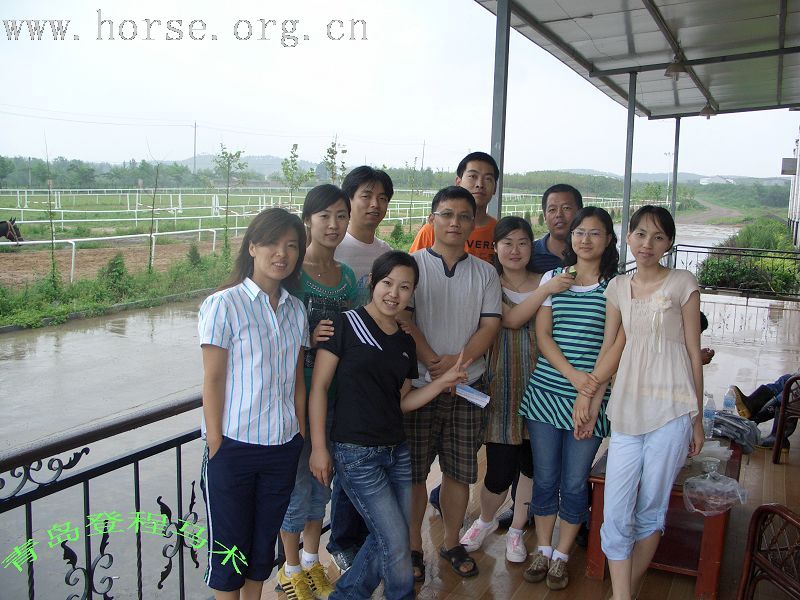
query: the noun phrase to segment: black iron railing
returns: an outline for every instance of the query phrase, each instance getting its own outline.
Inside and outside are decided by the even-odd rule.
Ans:
[[[3,549],[3,597],[16,587],[8,583],[11,577],[25,573],[28,599],[36,598],[37,548],[59,546],[63,554],[67,598],[105,598],[120,597],[114,587],[116,579],[136,576],[136,598],[151,596],[156,592],[147,593],[151,587],[162,589],[177,563],[177,588],[179,598],[186,598],[185,558],[188,553],[195,569],[199,569],[198,553],[202,540],[198,535],[197,486],[194,478],[187,487],[184,482],[182,447],[200,437],[200,429],[194,429],[80,470],[77,465],[90,453],[89,444],[198,408],[202,402],[198,396],[113,419],[98,427],[88,426],[71,434],[54,436],[42,442],[0,453],[0,518],[8,517],[15,509],[24,508],[24,539],[7,554]],[[117,573],[111,569],[114,564],[113,542],[123,530],[117,529],[119,513],[92,513],[92,484],[99,478],[128,468],[132,470],[135,548],[135,571],[127,565],[117,565]],[[38,503],[75,489],[80,489],[83,518],[80,527],[55,527],[49,531],[50,541],[34,539],[34,520]],[[166,502],[168,481],[158,481],[164,488],[155,498],[158,514],[143,511],[140,464],[144,460],[171,452],[175,455],[174,509]],[[157,583],[143,572],[143,551],[142,536],[148,527],[151,533],[163,538],[161,571]],[[44,589],[39,597],[54,598],[52,589]],[[94,553],[92,537],[100,537],[98,551]],[[4,520],[5,535],[14,527]],[[94,494],[109,491],[99,485]],[[185,491],[189,498],[188,506],[184,506]],[[55,456],[68,451],[68,456]]]

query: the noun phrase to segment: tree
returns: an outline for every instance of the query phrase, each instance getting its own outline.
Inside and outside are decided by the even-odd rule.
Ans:
[[[297,191],[308,181],[314,177],[314,170],[310,169],[307,171],[302,170],[298,163],[298,154],[297,152],[298,144],[293,144],[291,148],[289,158],[283,159],[281,163],[281,168],[290,193],[290,204],[293,198],[293,193]]]
[[[343,155],[347,153],[347,149],[343,145],[338,143],[338,136],[335,136],[331,143],[326,150],[325,155],[322,161],[330,179],[332,184],[336,184],[338,179],[344,179],[346,172],[346,166],[344,160]],[[337,164],[337,160],[342,154],[341,162]]]
[[[241,176],[246,170],[248,164],[241,160],[242,150],[231,152],[227,150],[224,144],[220,144],[220,153],[213,158],[216,172],[225,179],[226,186],[224,231],[223,240],[223,257],[226,262],[230,260],[231,254],[229,235],[229,197],[231,185],[235,185],[237,177]]]
[[[0,156],[0,182],[3,182],[11,173],[15,171],[15,165],[13,161],[5,157]],[[2,187],[1,183],[0,187]]]

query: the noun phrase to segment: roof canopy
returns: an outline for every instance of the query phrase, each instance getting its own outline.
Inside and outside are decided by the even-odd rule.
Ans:
[[[628,72],[637,72],[636,112],[652,119],[703,114],[726,113],[800,106],[800,2],[784,0],[511,0],[511,27],[546,50],[623,106],[628,105]],[[475,0],[496,15],[497,0]],[[664,73],[669,68],[680,72],[677,81]]]

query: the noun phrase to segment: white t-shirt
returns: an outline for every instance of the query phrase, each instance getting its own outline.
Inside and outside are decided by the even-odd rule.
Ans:
[[[360,241],[347,232],[344,238],[337,248],[334,256],[335,260],[347,264],[356,274],[358,293],[356,306],[363,306],[369,302],[369,288],[368,277],[374,260],[383,254],[392,250],[391,246],[386,242],[375,237],[372,243],[368,244]]]
[[[596,288],[601,284],[598,283],[587,285],[574,285],[570,286],[569,290],[578,293],[584,293],[592,290]],[[553,275],[553,271],[549,271],[542,276],[539,285],[540,287],[552,279]],[[552,296],[549,296],[542,302],[542,306],[552,306]]]

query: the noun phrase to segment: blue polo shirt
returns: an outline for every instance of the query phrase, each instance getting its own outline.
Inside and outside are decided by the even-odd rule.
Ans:
[[[222,424],[222,436],[247,443],[265,445],[281,445],[290,441],[300,430],[294,403],[297,360],[300,349],[308,346],[308,323],[305,306],[281,286],[277,310],[273,310],[268,297],[251,279],[246,278],[241,284],[214,293],[202,303],[199,314],[198,334],[201,345],[208,344],[228,350],[228,356]],[[203,419],[202,432],[205,437],[205,423]]]
[[[534,270],[538,273],[545,273],[551,271],[556,268],[563,266],[563,258],[556,255],[550,252],[547,247],[547,241],[551,235],[548,233],[534,243]]]

